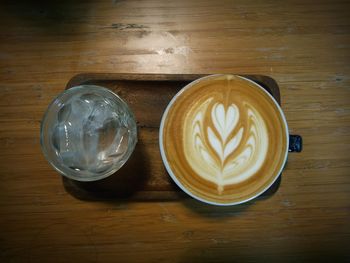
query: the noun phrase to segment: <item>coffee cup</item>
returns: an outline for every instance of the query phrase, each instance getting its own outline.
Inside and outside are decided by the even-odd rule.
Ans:
[[[182,190],[197,200],[210,204],[223,206],[240,204],[251,200],[257,197],[267,190],[277,179],[281,173],[287,161],[288,151],[301,151],[301,137],[289,134],[287,122],[282,109],[273,96],[266,91],[263,87],[251,80],[241,76],[218,74],[204,77],[191,82],[178,92],[169,103],[164,113],[161,121],[159,139],[161,156],[166,169],[173,180]]]

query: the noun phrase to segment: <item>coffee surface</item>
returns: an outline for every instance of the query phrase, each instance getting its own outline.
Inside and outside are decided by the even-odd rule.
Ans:
[[[194,82],[181,91],[176,97],[163,118],[163,137],[161,138],[164,150],[164,156],[168,163],[168,170],[186,190],[197,197],[216,203],[235,203],[255,196],[265,189],[275,180],[283,165],[287,154],[287,128],[281,112],[272,98],[259,86],[241,77],[230,75],[214,75]]]

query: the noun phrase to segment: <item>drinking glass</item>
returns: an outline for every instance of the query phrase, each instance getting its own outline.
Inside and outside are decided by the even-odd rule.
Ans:
[[[59,172],[63,175],[69,178],[80,181],[92,181],[104,178],[112,174],[122,167],[131,155],[137,142],[137,128],[134,115],[126,103],[117,95],[110,90],[99,86],[91,85],[81,85],[66,90],[57,96],[50,104],[42,120],[40,136],[42,150],[49,163]]]

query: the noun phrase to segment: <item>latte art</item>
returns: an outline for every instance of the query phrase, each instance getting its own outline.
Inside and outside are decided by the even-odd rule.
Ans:
[[[270,186],[278,176],[282,169],[288,152],[288,135],[287,126],[282,113],[278,105],[270,95],[260,86],[244,78],[232,75],[212,75],[193,82],[178,93],[169,105],[162,119],[160,134],[160,146],[162,158],[169,174],[178,185],[186,192],[192,196],[203,201],[215,204],[237,204],[248,200],[260,194]]]
[[[213,104],[214,98],[210,98],[185,118],[185,124],[183,132],[185,157],[192,168],[197,174],[203,178],[216,184],[218,192],[221,195],[225,185],[237,183],[247,179],[255,174],[261,167],[266,157],[268,146],[268,138],[266,126],[260,114],[250,105],[242,102],[241,109],[246,111],[248,118],[245,122],[240,119],[240,111],[238,105],[232,104],[225,108],[224,104],[217,102]],[[211,121],[208,122],[204,121],[207,119]]]

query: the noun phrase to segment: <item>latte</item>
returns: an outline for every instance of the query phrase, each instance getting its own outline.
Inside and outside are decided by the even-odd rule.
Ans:
[[[179,92],[170,103],[162,118],[160,134],[160,145],[162,157],[169,174],[182,189],[193,197],[208,203],[223,205],[235,204],[250,200],[263,192],[273,183],[280,173],[286,160],[288,149],[288,138],[287,125],[283,114],[275,99],[261,87],[255,83],[242,77],[231,75],[212,75],[192,82]]]

